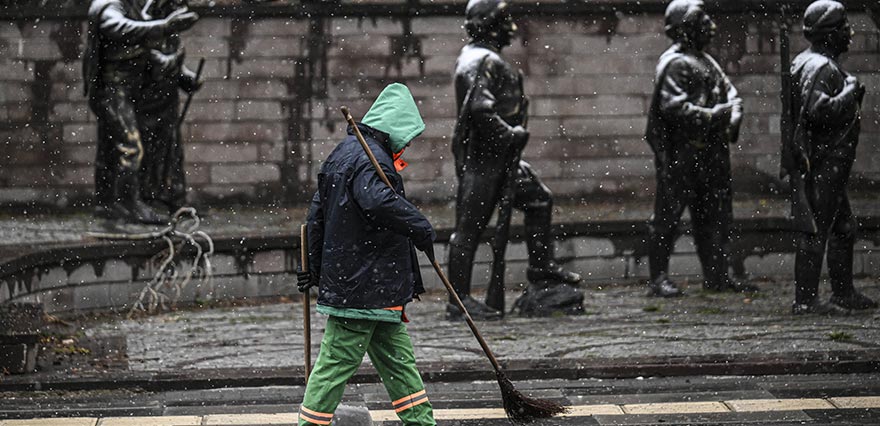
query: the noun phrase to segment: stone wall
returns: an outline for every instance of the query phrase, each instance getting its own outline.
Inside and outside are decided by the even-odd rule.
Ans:
[[[449,145],[455,114],[451,76],[455,56],[465,41],[461,17],[444,14],[411,18],[358,18],[289,16],[266,14],[254,18],[207,13],[184,38],[190,68],[203,56],[206,60],[204,89],[195,96],[183,132],[186,142],[186,165],[191,201],[204,205],[239,203],[273,204],[302,202],[313,189],[317,168],[344,131],[337,108],[348,104],[356,117],[365,114],[370,102],[387,83],[401,80],[412,88],[428,125],[425,133],[405,155],[411,166],[404,172],[410,197],[425,201],[452,201],[455,183]],[[669,43],[662,33],[662,16],[655,7],[635,14],[597,14],[587,13],[519,16],[522,37],[504,53],[526,73],[526,90],[531,98],[531,140],[525,155],[561,202],[600,196],[631,198],[653,193],[653,167],[650,153],[642,138],[656,60]],[[85,28],[80,10],[66,19],[3,18],[0,29],[0,205],[35,204],[57,207],[88,205],[92,190],[96,132],[94,119],[82,94],[80,64]],[[715,53],[744,97],[746,113],[741,142],[733,148],[734,178],[738,196],[775,196],[778,192],[779,113],[779,58],[774,16],[757,12],[727,13],[715,15],[720,28]],[[869,87],[863,111],[863,132],[852,184],[853,191],[870,194],[880,189],[880,148],[876,143],[880,130],[880,36],[874,22],[862,13],[851,16],[857,36],[843,63]],[[792,33],[793,53],[805,47],[802,35]]]

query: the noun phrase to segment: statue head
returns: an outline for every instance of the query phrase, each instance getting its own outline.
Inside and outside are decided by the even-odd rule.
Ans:
[[[517,28],[508,11],[508,3],[503,0],[471,0],[467,3],[465,26],[468,34],[473,40],[490,44],[500,49],[510,44]]]
[[[805,36],[814,46],[821,46],[836,54],[840,54],[847,51],[852,40],[853,31],[847,19],[845,7],[837,1],[831,0],[818,0],[809,5],[805,13],[803,28]]]
[[[702,0],[673,0],[668,6],[665,13],[665,31],[668,37],[681,44],[701,50],[705,48],[714,36],[717,29],[715,24],[704,9],[704,4]]]

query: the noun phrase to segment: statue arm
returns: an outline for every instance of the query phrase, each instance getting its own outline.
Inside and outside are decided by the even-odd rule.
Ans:
[[[117,3],[111,3],[105,8],[101,14],[99,27],[102,34],[112,39],[121,41],[136,42],[146,38],[157,38],[164,35],[167,27],[167,21],[163,19],[147,21],[139,21],[128,18],[125,13],[121,5]]]
[[[666,117],[672,118],[684,123],[697,123],[708,124],[712,118],[712,109],[704,107],[692,101],[691,96],[687,91],[691,79],[695,78],[694,73],[684,61],[676,60],[669,64],[669,68],[661,81],[659,105],[660,112]]]
[[[843,89],[837,92],[831,82],[846,79],[829,64],[825,64],[816,74],[813,78],[817,82],[813,86],[812,92],[805,94],[805,108],[812,121],[819,122],[848,122],[853,120],[858,111],[859,101],[858,86],[845,83]]]
[[[736,143],[738,139],[743,116],[743,109],[742,100],[739,96],[738,92],[727,76],[725,74],[724,79],[724,87],[726,88],[727,96],[727,102],[732,104],[730,118],[730,122],[727,131],[729,138],[729,143]]]
[[[473,98],[470,106],[471,118],[476,129],[481,129],[484,135],[489,135],[491,140],[499,151],[503,151],[506,145],[505,142],[512,143],[514,135],[513,126],[511,126],[498,114],[496,106],[496,97],[492,91],[494,86],[494,77],[495,73],[491,61],[486,69],[486,74],[477,79],[477,86],[475,87]]]

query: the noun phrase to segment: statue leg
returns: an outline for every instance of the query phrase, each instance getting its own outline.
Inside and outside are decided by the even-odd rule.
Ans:
[[[484,168],[474,168],[475,172],[465,173],[460,179],[456,205],[456,224],[454,233],[450,236],[449,251],[449,278],[457,294],[461,299],[473,319],[482,320],[501,319],[502,313],[471,297],[471,283],[474,259],[481,235],[489,221],[500,194],[500,180],[498,175],[487,175]],[[458,320],[464,318],[450,296],[450,302],[447,306],[446,317],[451,320]]]
[[[849,297],[855,290],[853,283],[853,254],[856,224],[845,192],[841,197],[837,214],[832,225],[828,241],[827,254],[828,271],[832,289],[834,296],[842,297]]]
[[[816,234],[804,233],[799,237],[795,263],[795,300],[792,310],[794,314],[815,313],[834,313],[835,308],[820,302],[818,298],[818,290],[823,259],[825,255],[827,241],[830,229],[838,210],[838,203],[834,202],[829,174],[830,170],[826,161],[815,165],[812,175],[806,182],[806,190],[810,197],[810,202],[817,229]]]
[[[654,213],[649,225],[649,266],[651,295],[665,297],[672,297],[680,295],[680,291],[668,277],[670,259],[677,235],[677,228],[686,203],[687,194],[684,186],[686,181],[684,177],[671,176],[668,172],[658,169]]]
[[[115,203],[114,196],[114,177],[117,173],[115,167],[116,163],[112,158],[113,149],[109,135],[113,131],[108,126],[107,118],[98,113],[97,126],[97,144],[95,164],[95,190],[94,201],[96,209],[100,214],[109,214],[108,209]],[[93,111],[98,111],[98,109],[93,107]]]
[[[876,302],[857,291],[853,283],[853,254],[857,227],[846,192],[844,180],[843,185],[835,189],[838,209],[830,231],[827,250],[827,262],[832,291],[831,303],[845,309],[873,309],[879,307]],[[838,171],[845,171],[848,176],[849,167],[838,167]]]
[[[529,266],[527,270],[527,278],[529,282],[534,283],[551,281],[551,282],[575,284],[581,281],[580,274],[565,270],[555,262],[555,243],[551,228],[553,204],[552,195],[550,191],[540,180],[527,162],[521,160],[518,171],[514,195],[514,205],[524,212],[526,240],[529,256]]]
[[[162,224],[165,220],[141,201],[139,180],[138,176],[143,154],[143,148],[136,115],[134,108],[124,88],[119,88],[110,92],[108,98],[102,103],[101,113],[105,115],[101,119],[105,125],[107,142],[101,142],[101,149],[106,149],[107,158],[111,160],[116,173],[113,179],[112,201],[114,205],[113,210],[122,218],[135,222],[151,224]]]
[[[692,232],[702,269],[705,289],[719,291],[754,292],[760,290],[755,286],[731,279],[729,275],[730,233],[733,220],[731,179],[730,174],[729,151],[724,147],[715,152],[709,152],[699,177],[694,183],[695,195],[691,206]]]

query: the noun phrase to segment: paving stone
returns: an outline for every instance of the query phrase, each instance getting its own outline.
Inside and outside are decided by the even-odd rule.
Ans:
[[[194,426],[202,424],[202,416],[173,416],[161,417],[157,416],[155,417],[112,417],[100,419],[97,426]]]
[[[732,411],[743,412],[756,411],[760,412],[773,411],[791,411],[815,409],[830,409],[835,407],[831,403],[824,399],[812,398],[807,398],[803,399],[787,399],[765,400],[747,400],[725,401]]]
[[[866,396],[864,397],[837,397],[829,398],[828,401],[838,408],[844,409],[865,408],[880,408],[880,396]]]
[[[205,416],[203,425],[268,425],[291,424],[295,424],[298,418],[296,413],[278,413],[274,414],[237,414],[211,415]]]
[[[731,411],[725,405],[719,402],[684,402],[680,403],[659,403],[637,404],[626,404],[621,407],[625,414],[641,415],[646,414],[676,414],[699,413],[719,413]]]
[[[8,420],[0,420],[0,426],[94,426],[98,423],[98,418],[38,418],[36,419]]]

